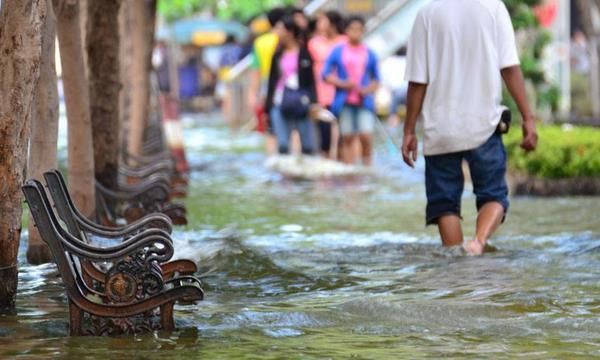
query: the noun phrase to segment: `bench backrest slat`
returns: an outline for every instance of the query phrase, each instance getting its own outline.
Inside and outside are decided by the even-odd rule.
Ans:
[[[68,257],[67,253],[62,244],[56,228],[52,221],[50,212],[44,199],[44,195],[40,192],[44,191],[40,184],[33,180],[28,180],[22,188],[24,194],[37,228],[42,238],[48,245],[54,257],[55,262],[61,275],[68,294],[76,294],[85,295],[80,293],[81,279],[77,269]]]

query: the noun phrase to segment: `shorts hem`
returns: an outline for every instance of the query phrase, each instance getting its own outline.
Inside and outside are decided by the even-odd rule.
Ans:
[[[504,223],[507,215],[508,214],[509,204],[508,200],[505,198],[488,198],[484,199],[478,200],[476,205],[478,213],[482,207],[488,203],[493,202],[495,202],[501,204],[504,210],[503,218],[502,219],[501,223]]]
[[[444,216],[453,215],[454,215],[458,216],[462,221],[463,219],[460,212],[461,211],[444,211],[442,212],[437,213],[434,215],[428,215],[426,218],[426,226],[437,225],[440,218]]]

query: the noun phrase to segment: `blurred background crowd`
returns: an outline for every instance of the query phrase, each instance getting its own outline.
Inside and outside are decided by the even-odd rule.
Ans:
[[[362,43],[375,54],[380,75],[374,98],[374,110],[379,120],[372,125],[381,131],[380,124],[391,130],[402,120],[407,85],[404,80],[406,44],[415,16],[431,0],[315,0],[311,1],[269,0],[249,2],[195,0],[191,1],[160,1],[155,65],[165,79],[168,71],[164,59],[171,58],[177,65],[179,102],[183,111],[203,112],[222,111],[222,117],[232,127],[269,133],[269,121],[263,110],[272,56],[278,45],[278,25],[286,14],[291,15],[301,30],[300,42],[309,49],[315,64],[315,79],[319,90],[326,53],[346,37],[346,19],[357,15],[364,20]],[[600,5],[594,1],[562,0],[505,0],[517,32],[522,68],[527,81],[528,95],[541,122],[558,126],[566,123],[584,126],[577,130],[585,131],[600,124],[600,90],[599,57]],[[315,124],[315,153],[342,159],[342,145],[335,151],[328,151],[328,130]],[[335,144],[343,143],[335,124],[330,140]],[[276,152],[277,145],[267,145],[270,153]],[[530,173],[535,165],[523,165]],[[558,169],[549,175],[559,176],[562,170]],[[588,170],[584,175],[594,175],[596,170]],[[507,106],[515,107],[507,96]],[[549,125],[548,136],[553,136]]]
[[[221,1],[161,1],[158,8],[163,17],[158,32],[158,44],[169,42],[177,44],[180,80],[180,95],[190,109],[208,111],[215,105],[227,100],[227,83],[242,83],[248,64],[243,60],[252,56],[254,41],[262,35],[271,32],[273,26],[266,15],[275,8],[282,8],[295,14],[301,23],[306,40],[327,33],[326,25],[318,26],[319,20],[325,18],[328,11],[334,11],[341,16],[340,21],[350,15],[360,15],[366,20],[365,42],[378,55],[382,81],[376,98],[378,114],[385,117],[402,113],[402,108],[391,105],[402,101],[397,92],[402,92],[403,68],[405,46],[415,15],[429,0],[392,1],[372,0],[292,1],[285,0],[248,2]],[[585,13],[578,1],[545,0],[541,1],[505,1],[512,14],[514,25],[518,32],[524,71],[532,86],[532,94],[537,89],[535,100],[544,114],[544,120],[585,120],[593,117],[595,105],[593,101],[598,85],[590,82],[597,82],[596,21],[593,14]],[[238,118],[241,113],[237,111],[232,117],[242,123],[248,119]],[[343,25],[335,24],[343,34]]]

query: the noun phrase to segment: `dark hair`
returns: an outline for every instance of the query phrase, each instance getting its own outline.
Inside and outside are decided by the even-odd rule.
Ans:
[[[282,20],[286,13],[285,9],[280,7],[276,7],[271,9],[267,12],[267,18],[272,28],[273,27],[278,23],[278,22]]]
[[[227,44],[235,43],[236,41],[236,39],[234,35],[232,34],[227,34],[225,42]]]
[[[313,17],[312,17],[310,18],[309,19],[309,23],[308,28],[307,30],[309,35],[312,36],[312,35],[316,30],[317,19]]]
[[[343,33],[344,29],[344,17],[338,11],[334,10],[331,10],[324,13],[324,16],[327,17],[332,26],[336,26],[335,27],[338,33]]]
[[[365,17],[363,17],[359,15],[353,15],[349,17],[348,17],[345,24],[345,29],[347,29],[352,23],[357,22],[361,24],[364,28],[366,22],[364,18]]]
[[[296,22],[291,14],[287,14],[289,15],[284,16],[281,21],[283,25],[283,26],[287,31],[291,32],[294,38],[298,40],[301,40],[302,36],[302,30],[298,24]]]
[[[293,6],[289,6],[285,9],[287,14],[292,15],[300,14],[305,15],[303,9]]]

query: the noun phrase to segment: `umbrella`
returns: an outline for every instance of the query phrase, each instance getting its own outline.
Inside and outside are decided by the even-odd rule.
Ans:
[[[194,17],[177,21],[167,26],[159,28],[157,35],[158,38],[171,39],[180,44],[192,44],[198,46],[203,46],[220,45],[224,43],[227,36],[230,35],[234,36],[237,40],[241,41],[245,40],[248,35],[248,29],[242,24],[232,21],[223,21],[211,19],[207,19],[203,17]]]

